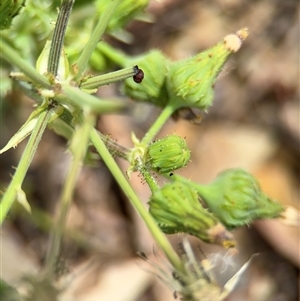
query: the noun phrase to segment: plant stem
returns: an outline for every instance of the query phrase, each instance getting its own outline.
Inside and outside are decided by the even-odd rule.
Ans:
[[[56,22],[52,39],[51,44],[48,60],[47,71],[51,73],[55,76],[57,75],[58,68],[62,49],[64,41],[65,33],[69,18],[73,6],[74,0],[63,0],[59,12],[58,17]]]
[[[55,264],[59,256],[61,242],[63,233],[64,233],[67,216],[72,200],[74,190],[76,183],[77,177],[81,168],[82,164],[87,148],[89,139],[89,135],[92,129],[95,122],[95,117],[91,114],[87,114],[87,115],[83,123],[80,127],[76,129],[71,142],[71,147],[73,151],[74,155],[71,165],[66,178],[60,198],[59,202],[58,215],[57,221],[54,226],[50,239],[50,245],[48,250],[47,255],[45,266],[46,277],[52,278],[55,273]]]
[[[175,112],[174,108],[171,104],[167,104],[166,106],[147,132],[141,141],[141,145],[142,144],[146,146],[150,144],[150,143],[154,138],[171,115]]]
[[[24,151],[12,180],[5,193],[0,204],[0,225],[1,225],[13,203],[16,198],[17,192],[21,187],[26,174],[35,153],[38,145],[46,127],[51,116],[51,110],[42,111],[38,117],[37,123],[31,135],[27,145]]]
[[[92,89],[97,88],[100,86],[106,85],[115,82],[127,79],[127,78],[132,77],[137,74],[138,70],[138,67],[137,69],[135,65],[134,67],[131,67],[108,73],[90,78],[85,81],[81,83],[80,87],[84,89]]]
[[[126,65],[126,61],[130,59],[124,54],[124,53],[119,50],[116,50],[115,48],[108,44],[104,42],[102,42],[97,46],[97,50],[98,50],[108,58],[115,64],[119,66],[124,68]]]
[[[160,188],[156,180],[155,179],[141,161],[141,158],[138,158],[140,162],[137,163],[135,167],[136,167],[138,171],[139,171],[149,187],[152,193],[152,194]]]
[[[106,9],[100,17],[99,21],[90,38],[85,47],[78,60],[77,65],[77,70],[76,79],[80,79],[80,78],[86,67],[91,56],[103,34],[113,15],[117,7],[121,2],[123,0],[113,0],[115,1],[110,1],[110,3],[106,8]]]
[[[99,136],[105,144],[112,156],[116,156],[124,159],[128,161],[128,156],[131,150],[119,144],[108,136],[109,135],[105,135],[99,132],[97,132]]]
[[[51,89],[52,88],[47,79],[36,71],[34,67],[33,67],[20,57],[20,55],[12,48],[1,38],[0,45],[0,53],[2,57],[12,65],[17,67],[24,72],[25,75],[33,82],[38,84],[47,89]]]
[[[36,103],[40,105],[42,104],[44,100],[42,96],[37,93],[32,87],[29,88],[28,86],[23,83],[19,81],[15,83],[15,86],[21,91],[29,98],[35,101]]]
[[[180,273],[185,273],[184,268],[181,261],[164,234],[161,231],[151,216],[147,211],[132,188],[120,169],[111,155],[95,129],[94,128],[90,134],[90,138],[93,144],[99,153],[116,180],[122,189],[129,199],[131,203],[136,210],[145,222],[156,241],[167,257],[175,269]]]
[[[66,97],[68,102],[72,103],[81,108],[91,110],[94,112],[103,113],[114,112],[121,111],[127,108],[128,106],[125,102],[120,100],[108,101],[104,101],[94,96],[88,94],[82,91],[78,88],[66,84],[62,86],[61,90],[56,93],[56,98],[59,99]]]

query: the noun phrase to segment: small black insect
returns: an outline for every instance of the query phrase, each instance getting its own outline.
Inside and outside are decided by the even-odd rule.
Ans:
[[[137,83],[141,83],[144,78],[144,72],[140,69],[139,69],[137,65],[133,68],[135,68],[136,73],[133,77],[133,80]]]

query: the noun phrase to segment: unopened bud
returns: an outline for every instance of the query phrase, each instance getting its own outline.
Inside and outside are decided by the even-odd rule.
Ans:
[[[218,220],[215,216],[202,207],[198,199],[197,192],[186,184],[184,183],[175,181],[164,186],[160,189],[154,192],[149,201],[149,211],[156,221],[158,225],[165,234],[172,234],[181,232],[189,234],[197,237],[205,242],[216,243],[220,244],[227,248],[235,246],[235,243],[232,236]]]
[[[193,57],[172,64],[167,75],[167,88],[171,103],[178,108],[185,107],[192,107],[205,110],[207,108],[212,104],[213,98],[213,85],[223,65],[231,54],[239,50],[243,40],[247,38],[248,33],[247,29],[243,29],[234,34],[228,35],[220,42],[215,46]]]
[[[167,93],[165,86],[165,81],[167,70],[167,65],[168,61],[161,52],[157,50],[153,50],[145,55],[138,57],[129,59],[126,65],[130,66],[137,65],[143,71],[144,75],[143,81],[138,85],[134,80],[130,79],[125,80],[123,88],[124,93],[135,100],[140,101],[152,103],[158,106],[163,107],[168,101]]]
[[[159,173],[168,173],[180,168],[184,167],[188,162],[190,158],[190,151],[187,145],[185,140],[179,136],[175,135],[170,135],[154,142],[150,144],[145,154],[145,160],[146,164],[152,169]]]
[[[252,221],[256,219],[275,218],[280,216],[284,209],[284,207],[279,203],[272,200],[263,193],[256,178],[242,169],[229,169],[219,174],[213,182],[207,185],[199,185],[199,188],[195,187],[201,197],[207,205],[211,212],[215,214],[224,225],[229,229],[249,224]]]

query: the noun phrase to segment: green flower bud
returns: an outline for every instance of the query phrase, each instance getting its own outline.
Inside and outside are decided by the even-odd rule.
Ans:
[[[161,52],[157,50],[153,50],[145,55],[138,57],[129,59],[126,63],[126,67],[137,65],[144,72],[145,76],[142,82],[138,84],[131,79],[124,80],[123,92],[128,96],[136,100],[140,101],[149,102],[161,107],[164,107],[168,101],[167,93],[165,86],[165,80],[167,71],[167,67],[168,61]]]
[[[176,135],[171,135],[164,138],[158,140],[152,143],[147,149],[145,155],[145,160],[146,164],[152,169],[159,173],[168,173],[185,166],[190,158],[190,151],[184,139]]]
[[[213,98],[213,85],[224,63],[228,59],[229,55],[237,51],[248,34],[247,29],[243,29],[234,34],[228,35],[220,42],[215,46],[193,57],[172,64],[167,75],[167,87],[171,103],[176,107],[192,107],[202,109],[204,110],[212,104]]]
[[[229,229],[249,224],[253,219],[275,218],[280,216],[284,209],[281,204],[270,199],[263,193],[256,178],[247,172],[241,169],[229,169],[219,174],[215,180],[211,184],[194,186],[207,205],[211,212],[215,214],[225,226]]]
[[[222,244],[225,247],[233,247],[235,243],[231,234],[227,232],[223,225],[218,220],[215,216],[202,207],[198,200],[197,192],[185,183],[175,181],[164,186],[160,189],[154,192],[149,201],[149,211],[156,221],[158,225],[164,233],[171,234],[182,232],[195,236],[206,242]]]
[[[9,28],[14,17],[18,15],[19,14],[21,9],[25,6],[25,0],[13,0],[15,1],[9,0],[1,0],[0,11],[0,28],[1,30]]]
[[[147,6],[149,2],[149,0],[123,0],[120,5],[119,4],[108,26],[108,30],[111,31],[122,28],[130,21],[144,10]],[[107,6],[110,4],[111,0],[103,0],[99,1],[96,1],[98,15],[102,16]]]

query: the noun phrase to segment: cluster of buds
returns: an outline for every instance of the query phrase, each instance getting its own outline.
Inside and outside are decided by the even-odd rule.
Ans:
[[[136,59],[134,63],[138,65],[145,73],[145,79],[142,85],[138,86],[130,81],[125,81],[124,87],[124,91],[127,95],[136,100],[149,102],[161,107],[165,107],[168,104],[173,106],[174,112],[178,109],[183,108],[196,108],[204,110],[208,108],[212,103],[213,99],[213,85],[222,67],[231,54],[237,52],[248,35],[247,29],[242,29],[235,33],[225,36],[223,40],[213,47],[191,58],[171,63],[158,51],[153,51]]]
[[[149,211],[163,232],[167,234],[181,233],[186,233],[197,237],[206,242],[215,243],[220,244],[227,248],[235,246],[235,242],[231,233],[230,234],[214,215],[202,207],[199,201],[198,196],[196,191],[188,185],[179,181],[166,184],[158,190],[154,192],[149,201]]]
[[[172,234],[180,232],[187,233],[197,237],[206,242],[214,243],[218,243],[226,247],[231,247],[235,245],[231,235],[227,230],[231,230],[237,227],[248,225],[254,220],[258,219],[277,218],[283,213],[284,207],[279,203],[272,200],[263,193],[256,178],[242,169],[229,169],[219,174],[217,178],[211,183],[207,185],[201,185],[190,181],[178,176],[173,176],[174,181],[166,185],[154,192],[149,201],[149,211],[163,232],[168,234]],[[199,197],[204,201],[208,209],[203,208],[199,201]]]
[[[256,178],[249,173],[242,169],[229,169],[219,174],[213,182],[207,185],[194,184],[193,186],[197,191],[199,195],[204,201],[209,209],[229,230],[239,226],[243,226],[248,224],[255,219],[260,219],[275,218],[279,217],[284,210],[284,207],[279,203],[270,199],[268,196],[263,193]]]

